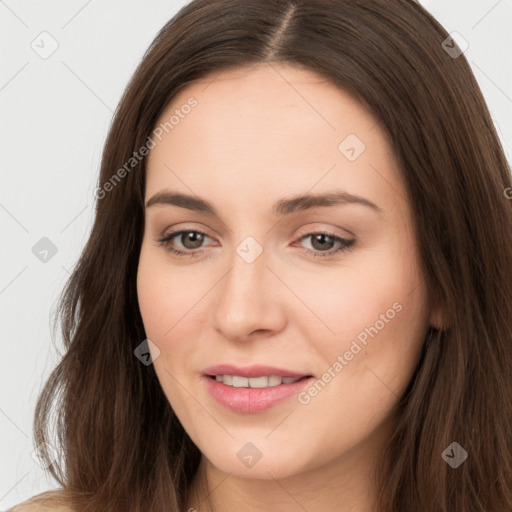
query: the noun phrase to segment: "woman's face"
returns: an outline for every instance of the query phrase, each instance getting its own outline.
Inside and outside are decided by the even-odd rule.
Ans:
[[[431,316],[412,224],[411,208],[389,145],[374,119],[346,94],[315,73],[288,66],[275,65],[225,72],[188,86],[177,95],[163,113],[156,127],[173,117],[164,129],[159,128],[147,161],[146,204],[145,228],[137,279],[139,303],[147,337],[153,344],[154,367],[164,392],[187,433],[217,471],[255,478],[283,477],[327,467],[366,467],[390,432],[392,412],[414,373]],[[296,383],[282,382],[284,376],[305,377]],[[185,230],[162,245],[158,239]],[[187,252],[183,255],[172,254],[171,249]],[[212,368],[218,365],[230,365],[235,368]]]

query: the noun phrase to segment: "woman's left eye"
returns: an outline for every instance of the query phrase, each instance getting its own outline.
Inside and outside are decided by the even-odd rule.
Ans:
[[[182,230],[167,234],[157,240],[168,251],[181,257],[191,257],[198,256],[201,252],[201,246],[205,238],[211,238],[203,232],[192,230]],[[300,237],[299,241],[311,238],[311,244],[321,248],[313,250],[306,249],[306,253],[311,254],[316,257],[328,257],[347,250],[354,244],[355,240],[351,239],[346,239],[333,233],[323,232],[317,232],[309,233]],[[340,244],[336,249],[320,250],[327,245],[332,245],[336,243]],[[177,238],[180,242],[182,248],[176,248],[173,242]]]
[[[310,250],[306,248],[306,253],[311,254],[314,256],[326,257],[333,256],[339,253],[349,250],[356,241],[353,239],[346,239],[330,232],[313,232],[302,236],[299,240],[303,240],[311,238],[311,244],[314,248],[316,246],[321,248],[326,246],[324,244],[331,245],[337,243],[339,244],[337,248],[326,251]]]

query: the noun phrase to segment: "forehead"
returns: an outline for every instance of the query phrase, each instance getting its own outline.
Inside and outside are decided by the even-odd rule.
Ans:
[[[283,190],[290,194],[305,192],[315,187],[315,192],[323,192],[331,188],[351,188],[351,192],[386,197],[393,202],[393,195],[403,192],[390,146],[374,118],[348,94],[317,73],[292,66],[272,64],[228,70],[212,74],[199,81],[190,84],[178,93],[164,110],[156,125],[161,126],[174,115],[176,122],[162,134],[161,139],[150,152],[147,169],[147,196],[166,186],[205,196],[211,195],[217,185],[222,183],[223,193],[231,192],[231,197],[239,197],[242,205],[245,190],[258,194],[269,195],[273,189],[280,198]],[[192,98],[197,102],[192,109],[184,108]]]
[[[173,98],[160,117],[159,123],[164,122],[177,110],[187,103],[190,97],[196,98],[199,106],[194,109],[194,116],[198,121],[208,117],[212,127],[222,127],[231,132],[242,126],[245,132],[255,132],[262,128],[275,133],[293,131],[294,135],[299,135],[299,130],[312,136],[310,128],[316,128],[326,133],[342,131],[349,127],[355,131],[359,129],[363,130],[376,124],[370,113],[347,93],[333,84],[326,78],[312,71],[285,64],[262,64],[213,73],[188,85]],[[210,136],[215,136],[214,132],[210,129]]]

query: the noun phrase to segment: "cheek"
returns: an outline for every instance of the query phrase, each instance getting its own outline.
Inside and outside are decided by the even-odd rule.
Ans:
[[[327,370],[338,361],[336,375],[344,375],[336,380],[347,392],[356,392],[361,397],[368,391],[367,399],[374,390],[374,384],[398,394],[406,387],[417,364],[428,327],[428,305],[425,285],[422,280],[414,251],[403,250],[399,252],[391,245],[371,253],[371,261],[360,259],[357,264],[338,273],[333,272],[328,282],[317,282],[309,287],[308,303],[329,328],[326,336],[315,336],[316,349]]]
[[[139,306],[146,335],[159,349],[159,355],[154,360],[154,369],[160,382],[162,389],[170,403],[179,410],[186,409],[182,402],[182,394],[177,383],[183,380],[181,374],[185,369],[185,362],[190,359],[186,352],[191,343],[178,343],[179,339],[187,341],[190,337],[182,329],[188,325],[189,317],[186,313],[199,298],[186,286],[185,273],[174,272],[170,271],[170,266],[163,256],[151,248],[142,247],[137,275],[137,290]]]
[[[204,330],[203,303],[201,299],[213,285],[204,281],[204,275],[195,277],[191,266],[185,268],[170,264],[165,251],[143,246],[140,257],[137,278],[138,301],[146,335],[159,349],[159,356],[154,359],[154,368],[163,389],[168,399],[177,409],[181,410],[182,392],[177,382],[182,382],[192,374],[197,373],[197,369],[191,365],[197,356],[197,349],[200,333]]]
[[[384,248],[382,250],[369,252],[351,260],[349,265],[331,269],[327,272],[319,272],[316,278],[295,282],[295,290],[304,300],[315,315],[314,324],[320,319],[325,328],[325,348],[335,345],[339,349],[344,347],[346,343],[358,337],[363,343],[370,335],[369,331],[375,333],[374,326],[380,332],[396,333],[403,329],[402,319],[407,318],[405,325],[409,322],[426,315],[426,302],[419,272],[414,260],[410,254],[397,254],[391,250]]]
[[[353,301],[345,301],[340,307],[338,321],[336,325],[338,335],[330,339],[337,341],[328,343],[323,340],[316,344],[320,361],[324,361],[323,367],[318,368],[317,381],[298,398],[303,407],[301,422],[304,430],[312,432],[323,430],[326,438],[338,439],[329,448],[342,450],[368,436],[392,414],[400,397],[408,386],[418,362],[428,324],[424,309],[424,291],[421,286],[412,293],[395,284],[393,289],[380,288],[379,298],[375,297],[372,302],[364,302],[371,296],[361,291]],[[327,459],[329,454],[319,439],[318,446],[313,447],[315,452]],[[340,427],[344,436],[339,437]],[[331,419],[326,423],[325,418]]]
[[[194,307],[201,297],[204,286],[195,283],[193,272],[179,267],[172,267],[169,263],[163,250],[148,249],[142,248],[137,275],[137,290],[139,306],[147,336],[161,341],[172,338],[174,330],[190,321],[189,315],[193,315]]]

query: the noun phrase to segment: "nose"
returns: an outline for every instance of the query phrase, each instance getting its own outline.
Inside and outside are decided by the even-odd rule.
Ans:
[[[224,337],[233,341],[239,341],[253,339],[258,336],[266,337],[281,331],[286,326],[286,319],[284,303],[286,290],[284,285],[276,276],[275,271],[268,266],[269,262],[265,250],[253,261],[245,255],[241,256],[235,251],[230,261],[230,267],[215,287],[215,293],[211,295],[212,305],[212,316],[211,321],[215,329]]]

